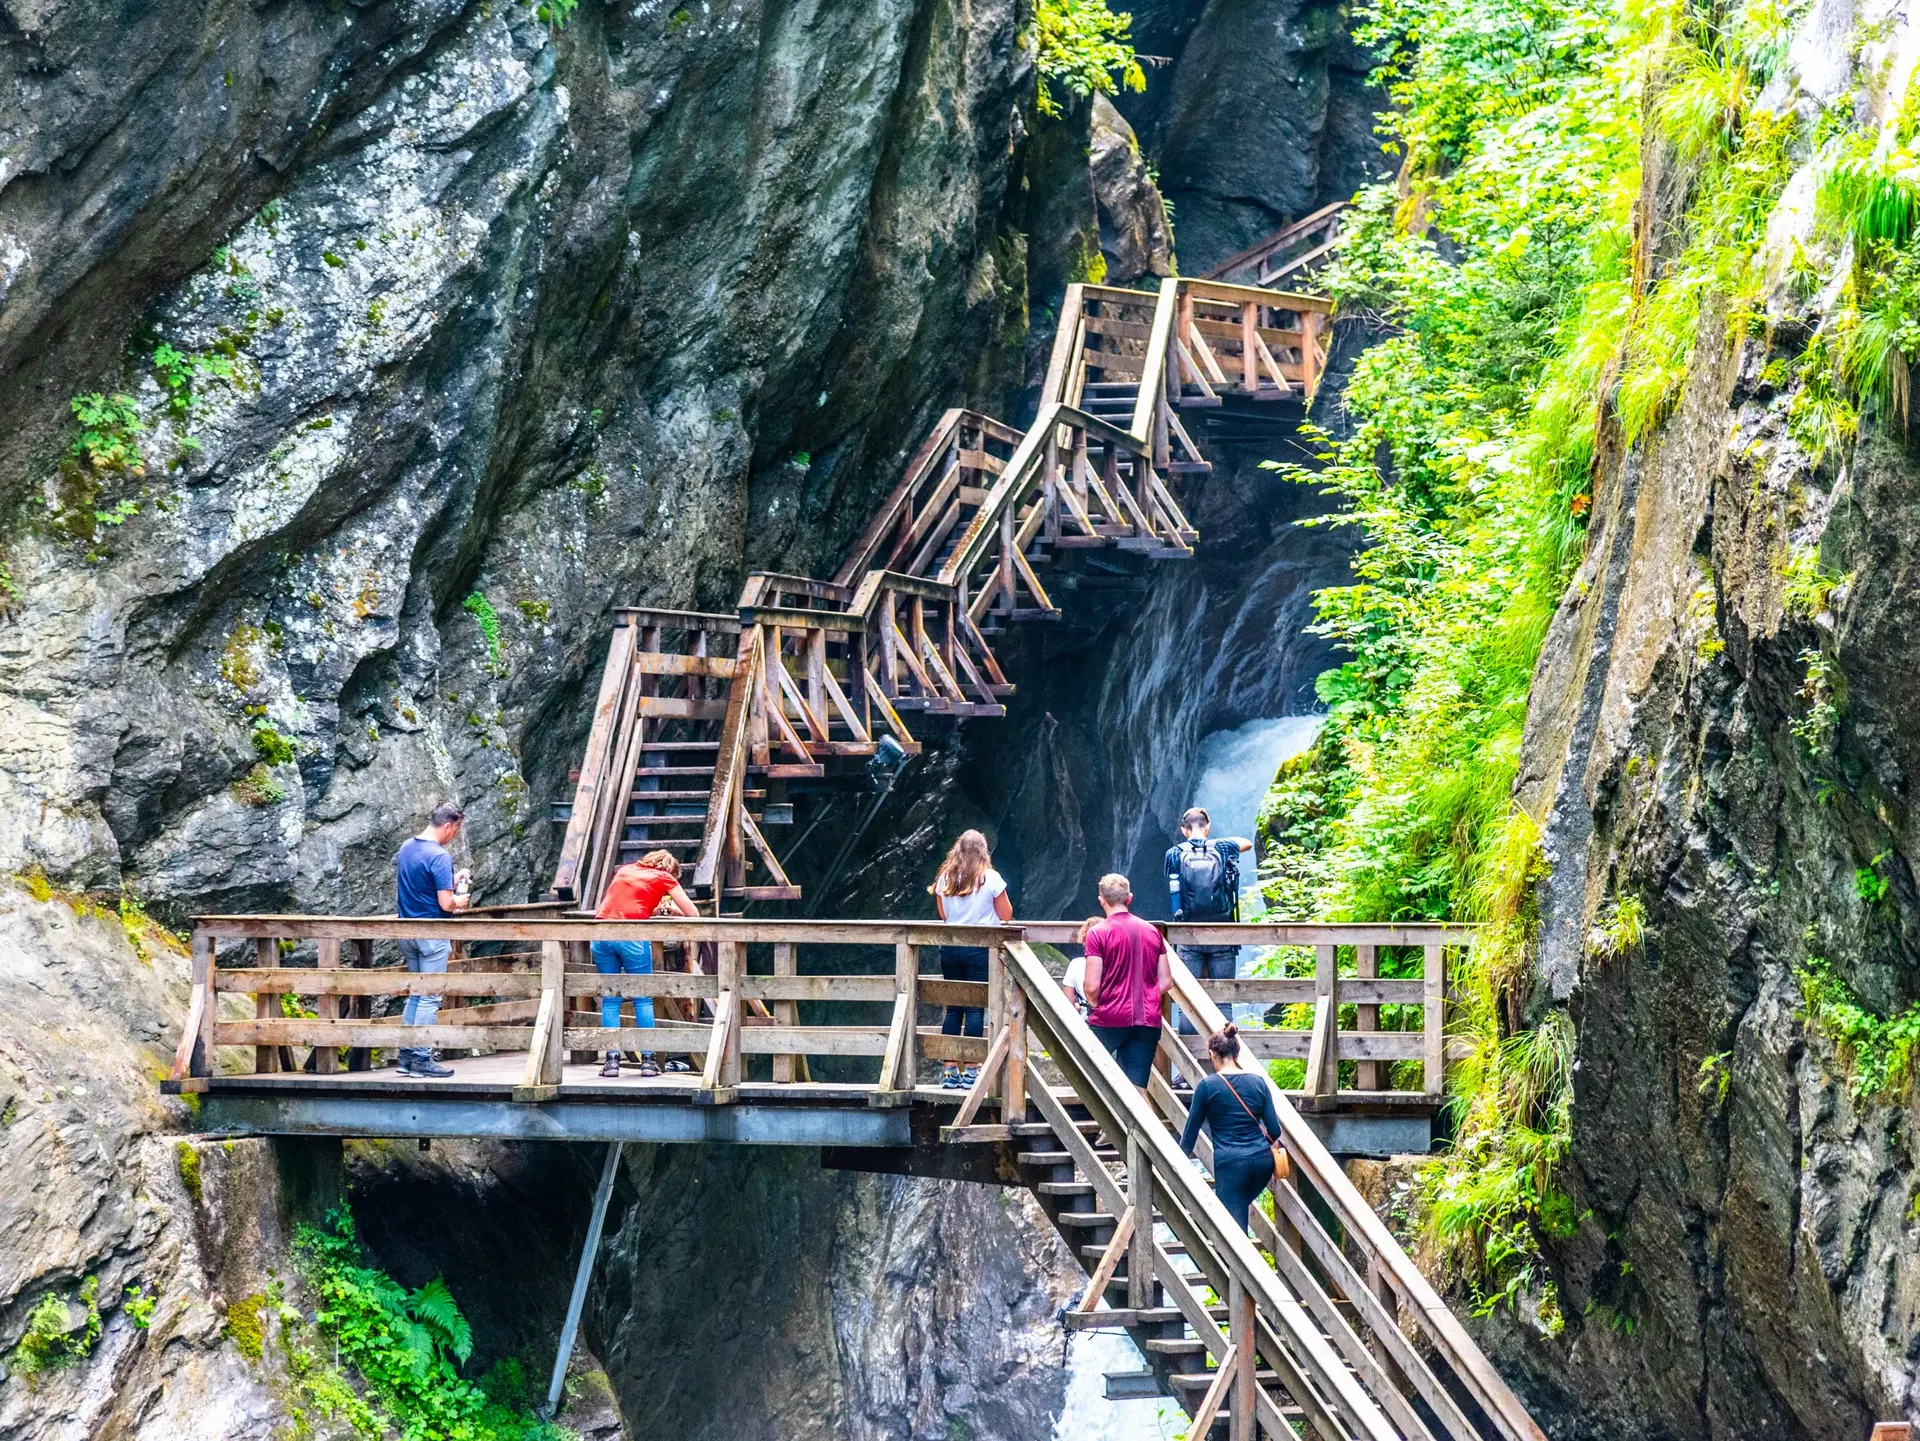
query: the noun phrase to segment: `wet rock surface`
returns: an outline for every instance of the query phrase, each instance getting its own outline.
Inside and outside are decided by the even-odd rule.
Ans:
[[[1567,1328],[1551,1342],[1502,1317],[1488,1324],[1497,1357],[1560,1437],[1848,1438],[1920,1404],[1920,1213],[1915,1213],[1915,1111],[1910,1091],[1855,1098],[1852,1060],[1806,1023],[1797,969],[1821,957],[1881,1016],[1919,996],[1908,781],[1915,763],[1909,580],[1920,535],[1920,450],[1870,429],[1847,465],[1816,464],[1786,430],[1787,396],[1761,380],[1767,344],[1733,339],[1709,316],[1682,408],[1653,444],[1611,458],[1601,476],[1586,558],[1539,661],[1519,797],[1538,816],[1553,872],[1541,894],[1540,998],[1567,1004],[1579,1030],[1573,1154],[1562,1178],[1586,1220],[1552,1252]],[[1843,677],[1844,703],[1830,738],[1806,739],[1809,661],[1824,655]],[[1811,549],[1838,585],[1816,612],[1788,601],[1786,558]],[[1629,895],[1646,907],[1644,942],[1604,958],[1591,933]],[[1855,878],[1864,868],[1889,880],[1885,898],[1868,900]],[[1774,344],[1790,351],[1806,334],[1783,325]]]
[[[1024,249],[1005,212],[1031,74],[1013,39],[1014,9],[898,0],[803,14],[745,3],[707,11],[582,7],[557,35],[524,4],[269,8],[267,36],[236,31],[171,94],[182,124],[150,126],[151,78],[209,18],[184,5],[146,7],[117,69],[79,41],[109,17],[81,7],[52,9],[5,49],[19,79],[0,124],[40,137],[10,165],[0,203],[9,278],[0,375],[24,424],[0,480],[22,503],[4,553],[18,596],[0,642],[0,862],[99,884],[130,876],[154,902],[214,909],[379,907],[391,848],[435,798],[463,801],[481,891],[520,899],[543,879],[546,799],[560,799],[614,601],[724,606],[750,564],[806,568],[836,554],[931,415],[1020,366]],[[67,396],[93,390],[131,395],[140,471],[58,462],[74,432]],[[88,180],[150,127],[192,155],[158,149]],[[197,124],[233,131],[218,148],[192,138]],[[92,207],[88,244],[60,230]],[[69,127],[41,127],[48,105],[73,111]]]

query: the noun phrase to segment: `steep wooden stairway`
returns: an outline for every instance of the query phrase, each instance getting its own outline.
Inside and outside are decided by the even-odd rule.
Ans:
[[[819,779],[890,746],[909,757],[921,750],[908,716],[1000,717],[1013,690],[990,645],[1008,625],[1062,614],[1043,577],[1049,565],[1080,549],[1105,548],[1153,559],[1190,559],[1197,537],[1172,490],[1172,478],[1208,468],[1180,413],[1221,404],[1227,394],[1261,400],[1310,399],[1324,367],[1328,303],[1317,298],[1204,281],[1167,279],[1157,293],[1086,285],[1069,286],[1035,423],[1024,433],[977,412],[949,410],[924,441],[832,580],[762,572],[748,576],[736,615],[642,608],[619,609],[573,797],[551,896],[591,907],[619,864],[660,847],[682,856],[695,896],[716,915],[737,904],[800,898],[766,833],[793,818],[785,785]]]
[[[1182,1157],[1172,1137],[1185,1120],[1185,1096],[1168,1071],[1197,1085],[1201,1067],[1168,1025],[1148,1100],[1129,1084],[1024,941],[1005,947],[1009,1004],[979,1081],[946,1138],[1010,1144],[1025,1182],[1090,1277],[1081,1298],[1062,1318],[1069,1330],[1124,1330],[1145,1360],[1145,1369],[1124,1379],[1175,1399],[1191,1419],[1189,1438],[1319,1437],[1331,1441],[1542,1441],[1531,1418],[1285,1096],[1276,1093],[1290,1173],[1272,1188],[1271,1212],[1256,1205],[1250,1241],[1216,1200],[1200,1167]],[[1176,1002],[1210,1032],[1226,1019],[1170,951]],[[975,1120],[990,1094],[999,1096],[1008,1123],[981,1125]],[[1210,1173],[1211,1151],[1203,1138],[1198,1159]]]

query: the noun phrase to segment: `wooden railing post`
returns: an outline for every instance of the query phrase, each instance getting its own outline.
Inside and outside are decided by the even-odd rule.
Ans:
[[[567,1001],[565,985],[566,967],[565,943],[557,941],[542,942],[542,1006],[552,1019],[544,1038],[536,1033],[535,1041],[543,1043],[538,1072],[540,1085],[557,1086],[563,1079],[565,1059],[564,1032],[567,1019]]]
[[[337,1074],[340,1068],[338,1047],[329,1045],[316,1045],[313,1050],[314,1070],[316,1074]],[[318,967],[323,970],[337,968],[340,963],[341,943],[339,939],[319,939],[316,943]],[[336,1022],[340,1019],[340,998],[322,989],[315,999],[315,1010],[322,1020]]]
[[[1256,1366],[1254,1300],[1236,1275],[1230,1275],[1228,1292],[1229,1338],[1232,1348],[1232,1363],[1235,1375],[1231,1385],[1229,1405],[1229,1434],[1232,1441],[1255,1441]]]
[[[896,994],[908,996],[909,1011],[903,1051],[900,1062],[900,1077],[898,1083],[902,1089],[911,1092],[916,1085],[918,1066],[918,986],[919,960],[917,948],[902,940],[895,945],[895,982]]]
[[[727,1089],[737,1087],[742,1075],[741,1026],[744,1014],[740,994],[743,970],[744,947],[738,942],[722,941],[717,947],[717,981],[720,1001],[725,1002],[731,997],[732,1024],[726,1028],[723,1054],[719,1075],[719,1084]]]
[[[370,938],[359,938],[346,943],[352,947],[351,967],[358,969],[372,968],[374,941]],[[351,997],[347,1011],[353,1021],[362,1022],[371,1020],[372,996],[358,995]],[[372,1058],[370,1047],[349,1047],[347,1066],[348,1072],[360,1072],[370,1069]]]
[[[1338,1004],[1336,947],[1332,945],[1316,946],[1315,988],[1316,992],[1314,1028],[1309,1050],[1304,1088],[1307,1095],[1315,1097],[1332,1097],[1338,1091]]]
[[[794,944],[780,941],[773,946],[773,973],[777,978],[797,975]],[[773,1080],[777,1083],[792,1083],[795,1079],[795,1057],[789,1054],[780,1054],[772,1058]],[[791,1000],[776,1000],[772,1007],[776,1024],[785,1027],[796,1025],[797,1005]]]
[[[214,1041],[219,999],[217,983],[217,947],[212,937],[196,928],[193,938],[193,961],[196,984],[205,983],[204,1004],[198,1021],[199,1035],[192,1055],[191,1074],[202,1077],[212,1076],[217,1070]]]
[[[1445,979],[1444,946],[1430,942],[1424,948],[1423,1030],[1424,1034],[1423,1083],[1425,1094],[1438,1097],[1444,1093],[1444,1066],[1445,1054],[1444,1021]]]
[[[1127,1301],[1129,1308],[1143,1309],[1153,1305],[1153,1220],[1155,1200],[1151,1161],[1139,1137],[1129,1132],[1126,1143],[1127,1201],[1136,1219],[1128,1250]]]
[[[1026,1004],[1024,992],[1018,985],[1006,985],[1005,990],[1005,1023],[1009,1040],[1002,1096],[1002,1121],[1011,1124],[1026,1120],[1027,1104]]]
[[[1385,1077],[1390,1074],[1390,1064],[1372,1060],[1362,1060],[1357,1063],[1356,1089],[1364,1091],[1385,1089]],[[1372,979],[1378,977],[1378,947],[1370,944],[1360,944],[1355,946],[1357,979]],[[1356,1033],[1372,1033],[1378,1030],[1379,1005],[1363,1003],[1357,1006]]]
[[[260,937],[255,943],[255,965],[261,968],[277,968],[279,964],[279,951],[277,939]],[[278,1072],[279,1068],[278,1047],[271,1045],[256,1045],[253,1071],[257,1074]],[[280,999],[279,993],[255,993],[255,1019],[266,1020],[279,1019]]]

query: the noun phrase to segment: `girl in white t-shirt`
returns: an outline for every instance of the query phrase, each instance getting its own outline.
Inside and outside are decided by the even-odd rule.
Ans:
[[[958,837],[929,889],[943,920],[952,924],[991,925],[1011,921],[1013,912],[1005,881],[992,867],[986,837],[977,830],[967,830]],[[988,950],[984,947],[941,946],[939,953],[943,979],[984,983],[988,980]],[[984,1007],[948,1006],[942,1024],[942,1034],[982,1037],[984,1025]],[[963,1069],[949,1061],[943,1069],[941,1086],[951,1089],[969,1089],[977,1075],[977,1065]]]

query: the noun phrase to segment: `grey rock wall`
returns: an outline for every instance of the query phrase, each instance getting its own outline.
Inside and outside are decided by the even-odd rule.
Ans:
[[[1030,77],[1008,5],[889,0],[859,5],[583,6],[557,35],[526,4],[204,7],[180,1],[119,27],[108,7],[53,7],[24,19],[4,51],[14,70],[0,129],[25,138],[0,179],[0,249],[9,257],[0,380],[23,423],[0,460],[0,487],[19,500],[1,552],[18,591],[0,641],[0,861],[99,884],[130,878],[151,899],[185,908],[376,908],[387,896],[387,856],[422,808],[445,794],[466,803],[481,890],[518,899],[545,878],[544,800],[561,798],[614,601],[724,606],[749,564],[815,565],[834,555],[932,413],[1019,373],[1025,255],[1004,213]],[[136,400],[145,474],[61,470],[71,394],[98,390]],[[164,343],[200,369],[172,386],[152,358]],[[497,618],[498,646],[462,601],[478,592]],[[263,724],[298,748],[288,761],[254,739]],[[104,28],[117,50],[83,43]]]

